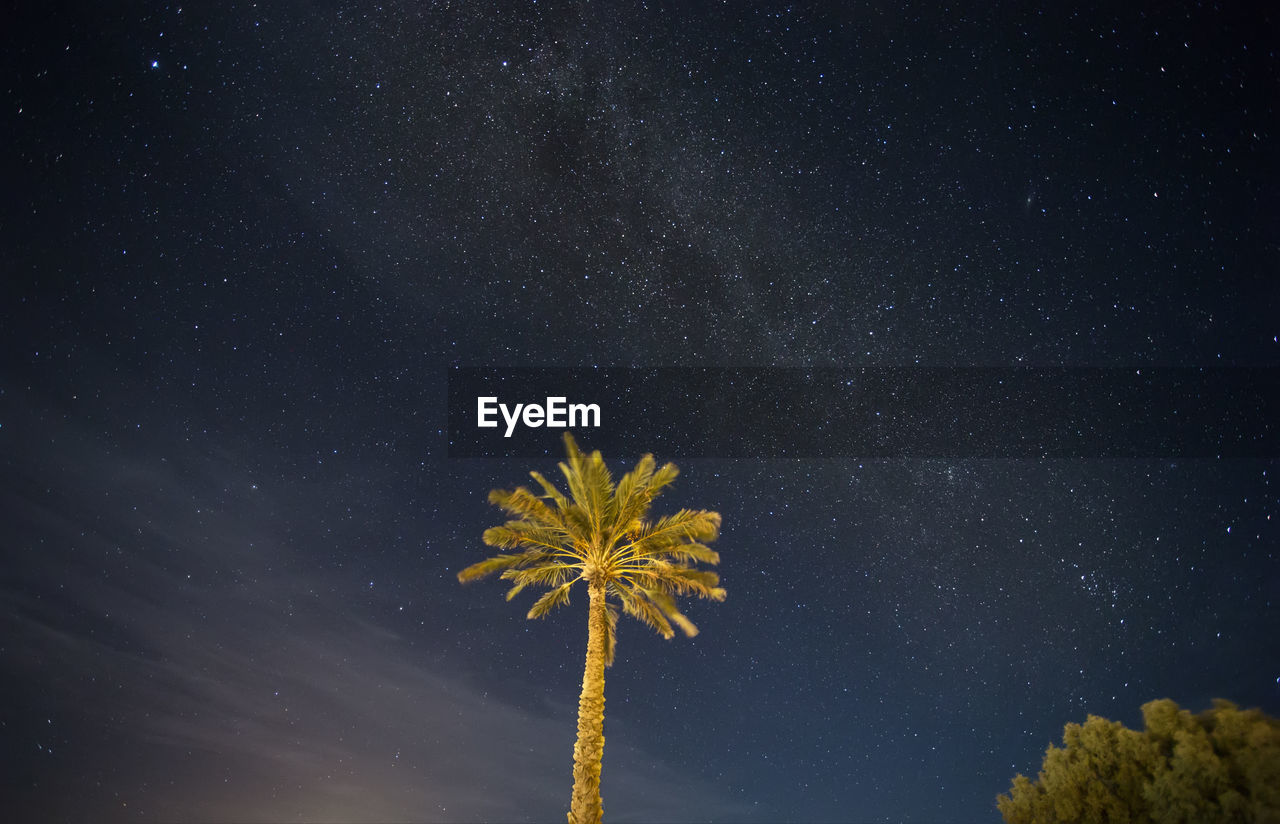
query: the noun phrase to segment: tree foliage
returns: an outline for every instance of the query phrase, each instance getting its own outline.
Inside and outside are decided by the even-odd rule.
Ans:
[[[1065,728],[1062,748],[1050,744],[1036,782],[1018,774],[1009,795],[1000,795],[996,803],[1007,824],[1211,824],[1280,823],[1280,722],[1256,709],[1243,711],[1229,701],[1215,699],[1213,708],[1195,715],[1165,698],[1143,705],[1144,731],[1138,732],[1098,716],[1089,715],[1084,725],[1069,723]]]

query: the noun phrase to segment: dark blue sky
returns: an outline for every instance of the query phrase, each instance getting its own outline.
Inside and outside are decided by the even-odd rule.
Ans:
[[[3,56],[5,276],[0,281],[0,445],[4,559],[0,579],[0,788],[19,818],[53,821],[547,821],[564,816],[586,629],[583,602],[531,623],[497,584],[458,585],[456,571],[486,555],[479,535],[500,520],[485,495],[555,461],[446,457],[444,380],[449,366],[1280,366],[1274,14],[1220,7],[942,10],[931,4],[325,4],[45,5],[12,10]],[[689,460],[657,512],[690,506],[721,511],[724,602],[689,605],[700,636],[665,642],[634,621],[620,625],[617,664],[608,671],[603,798],[609,821],[996,821],[994,800],[1017,772],[1032,773],[1064,724],[1094,713],[1137,725],[1141,703],[1166,696],[1197,711],[1219,696],[1280,715],[1276,460],[1188,458]],[[606,454],[616,470],[639,456]]]

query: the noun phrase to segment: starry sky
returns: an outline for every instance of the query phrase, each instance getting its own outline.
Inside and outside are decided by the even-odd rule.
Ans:
[[[485,494],[555,468],[558,433],[546,431],[546,458],[449,458],[445,392],[450,367],[1280,367],[1277,15],[1254,4],[1065,4],[538,2],[280,3],[9,4],[4,27],[0,315],[0,797],[23,821],[445,822],[561,820],[568,803],[574,721],[586,633],[583,599],[537,623],[494,582],[459,586],[456,571],[487,555],[479,534],[501,520]],[[1153,458],[690,458],[656,512],[687,506],[721,511],[724,603],[689,604],[699,637],[664,641],[634,621],[620,624],[617,664],[608,671],[603,797],[609,821],[971,822],[999,820],[993,802],[1017,772],[1032,773],[1065,724],[1095,713],[1138,726],[1140,704],[1164,696],[1197,710],[1219,696],[1280,715],[1280,467],[1272,456],[1210,459],[1173,452]],[[606,454],[617,470],[640,455]]]

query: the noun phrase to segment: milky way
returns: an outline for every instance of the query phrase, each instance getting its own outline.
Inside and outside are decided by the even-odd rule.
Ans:
[[[564,816],[586,629],[581,602],[535,623],[495,585],[458,586],[456,571],[484,556],[481,532],[501,520],[485,494],[555,470],[556,431],[543,459],[448,458],[445,389],[449,367],[738,366],[775,367],[1273,367],[1280,364],[1276,262],[1276,20],[1270,12],[1214,9],[954,11],[928,4],[530,3],[29,7],[6,26],[0,414],[5,561],[0,576],[0,787],[19,819],[52,821],[544,821]],[[665,642],[634,621],[619,625],[618,662],[608,672],[603,798],[616,821],[996,821],[994,800],[1017,772],[1032,773],[1064,724],[1094,713],[1137,726],[1142,702],[1167,696],[1196,711],[1218,696],[1280,715],[1276,460],[1182,456],[1176,448],[1155,458],[692,458],[656,512],[687,506],[721,511],[724,603],[688,605],[701,635]],[[640,454],[606,454],[617,470]]]

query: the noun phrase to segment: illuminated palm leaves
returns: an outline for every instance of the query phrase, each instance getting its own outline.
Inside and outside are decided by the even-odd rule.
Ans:
[[[615,597],[623,610],[670,639],[676,627],[691,637],[698,630],[678,609],[674,596],[692,595],[719,601],[726,597],[717,575],[695,564],[717,564],[720,556],[706,545],[717,538],[721,520],[717,512],[685,509],[650,522],[644,519],[654,498],[679,475],[676,465],[668,463],[659,468],[651,455],[646,455],[615,484],[599,451],[583,454],[571,436],[566,434],[567,461],[558,464],[568,487],[567,496],[538,472],[530,473],[543,494],[536,494],[525,487],[490,492],[489,500],[514,518],[483,533],[484,543],[508,551],[472,565],[457,575],[463,583],[496,573],[512,583],[508,601],[528,586],[549,588],[528,611],[528,618],[539,618],[569,601],[570,590],[578,580],[603,582],[607,596]],[[612,664],[617,612],[609,605],[605,663]]]

